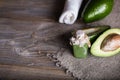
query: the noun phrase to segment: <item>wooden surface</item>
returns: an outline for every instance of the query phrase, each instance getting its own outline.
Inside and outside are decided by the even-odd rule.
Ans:
[[[70,25],[60,24],[58,22],[58,16],[59,18],[61,11],[62,13],[63,6],[65,1],[63,0],[0,0],[0,79],[31,79],[38,80],[36,79],[43,80],[73,80],[73,78],[65,74],[64,70],[61,69],[55,66],[55,63],[49,59],[46,55],[48,53],[55,53],[59,52],[62,48],[67,48],[68,43],[64,42],[64,40],[67,40],[65,36],[67,34],[72,30],[75,28],[79,28],[80,24],[77,23],[73,25],[69,26]]]

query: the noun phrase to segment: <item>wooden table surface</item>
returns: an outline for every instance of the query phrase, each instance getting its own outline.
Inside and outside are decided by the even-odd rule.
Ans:
[[[64,48],[66,47],[63,42],[59,40],[61,38],[56,38],[74,29],[74,28],[78,28],[80,25],[79,23],[69,26],[71,25],[67,25],[58,23],[58,19],[62,11],[65,0],[0,0],[0,79],[31,79],[38,80],[36,79],[43,80],[73,80],[73,78],[65,74],[64,70],[57,67],[56,67],[54,62],[49,59],[46,55],[48,53],[57,53],[57,51],[61,50],[62,46]]]

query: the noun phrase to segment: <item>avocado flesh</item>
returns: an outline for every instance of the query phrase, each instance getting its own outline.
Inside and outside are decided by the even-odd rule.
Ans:
[[[114,28],[115,29],[110,29],[106,31],[101,35],[97,38],[97,39],[93,44],[91,47],[90,51],[92,55],[100,57],[109,57],[114,55],[120,52],[120,48],[116,49],[112,51],[105,51],[101,49],[101,46],[105,38],[108,38],[106,37],[112,34],[115,34],[120,35],[120,29]]]
[[[114,2],[114,0],[91,0],[88,4],[84,10],[82,14],[83,21],[86,23],[88,23],[96,21],[102,19],[108,15],[112,10]]]

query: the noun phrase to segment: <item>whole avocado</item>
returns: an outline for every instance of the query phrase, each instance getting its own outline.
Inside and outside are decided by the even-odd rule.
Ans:
[[[83,21],[86,23],[88,23],[100,20],[106,17],[112,10],[114,2],[114,0],[92,0],[89,2],[88,3],[85,8],[82,14]]]

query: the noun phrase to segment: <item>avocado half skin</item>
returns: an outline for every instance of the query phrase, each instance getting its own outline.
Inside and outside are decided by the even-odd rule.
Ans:
[[[86,7],[83,12],[82,15],[83,21],[86,23],[88,23],[100,20],[106,17],[112,10],[114,2],[114,0],[91,0],[88,4],[87,6],[86,4]]]
[[[111,28],[110,26],[104,25],[102,26],[96,26],[96,28],[100,28],[98,30],[92,33],[90,33],[88,34],[91,44],[97,39],[99,35],[100,35],[107,30]]]
[[[101,45],[103,41],[108,35],[112,34],[116,34],[120,35],[120,29],[116,28],[112,28],[114,29],[110,29],[106,31],[101,35],[100,35],[97,39],[93,44],[91,47],[90,51],[92,55],[100,57],[109,57],[114,55],[120,52],[120,48],[117,49],[113,51],[105,51],[101,50]]]

